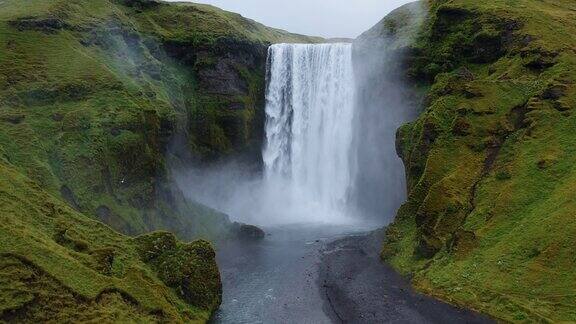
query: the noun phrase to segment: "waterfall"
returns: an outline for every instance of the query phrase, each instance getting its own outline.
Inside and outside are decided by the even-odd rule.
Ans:
[[[247,223],[270,226],[298,223],[323,223],[352,226],[380,226],[390,221],[406,196],[403,165],[395,150],[395,133],[399,126],[410,119],[411,106],[406,101],[405,86],[391,69],[399,59],[387,51],[388,43],[371,41],[358,44],[277,44],[269,47],[266,78],[265,143],[262,153],[264,164],[263,176],[244,171],[241,165],[233,162],[207,170],[201,169],[180,177],[186,192],[197,201],[231,215],[236,220]]]
[[[266,142],[263,152],[265,171],[264,180],[267,191],[285,202],[284,208],[280,207],[278,212],[285,217],[331,222],[347,218],[349,196],[353,178],[353,161],[351,157],[353,137],[354,101],[355,88],[351,44],[279,44],[269,47],[266,98]]]

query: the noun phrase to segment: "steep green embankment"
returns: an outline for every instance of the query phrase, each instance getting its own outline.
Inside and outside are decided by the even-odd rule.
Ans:
[[[174,231],[184,238],[217,234],[225,230],[226,217],[183,199],[182,195],[171,187],[166,155],[175,163],[183,161],[207,161],[233,154],[247,154],[254,160],[261,138],[262,108],[267,43],[277,41],[314,40],[268,28],[237,15],[204,5],[158,3],[151,1],[81,0],[20,1],[13,0],[0,2],[0,150],[3,163],[12,165],[53,194],[61,197],[77,210],[100,219],[120,231],[131,235],[159,228]]]
[[[108,322],[123,321],[135,321],[204,322],[221,301],[221,285],[213,251],[209,243],[200,240],[189,244],[178,243],[173,234],[159,232],[134,238],[130,238],[117,233],[105,225],[78,213],[61,201],[40,188],[38,184],[12,168],[0,164],[0,322],[39,322],[100,321]]]
[[[217,236],[229,230],[226,216],[184,199],[183,195],[172,187],[168,163],[203,162],[241,153],[255,160],[253,149],[259,146],[266,51],[268,42],[316,40],[271,29],[236,15],[209,6],[186,4],[167,4],[144,0],[0,0],[0,320],[33,322],[78,320],[83,321],[204,321],[220,302],[220,280],[210,245],[202,241],[186,244],[178,242],[172,234],[159,233],[133,238],[116,233],[98,220],[125,234],[139,234],[160,229],[173,231],[182,239]]]
[[[573,111],[576,105],[576,2],[569,0],[507,0],[485,1],[465,0],[429,1],[429,16],[415,44],[411,46],[408,62],[410,79],[429,89],[420,118],[399,130],[397,149],[405,164],[408,178],[409,198],[388,230],[382,256],[403,273],[412,275],[416,288],[451,302],[464,305],[509,321],[576,321],[576,204],[574,198],[576,187],[576,116]]]

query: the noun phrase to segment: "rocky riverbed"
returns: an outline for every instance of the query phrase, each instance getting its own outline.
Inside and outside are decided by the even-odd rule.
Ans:
[[[267,229],[268,236],[260,242],[228,242],[219,247],[217,256],[222,275],[224,293],[222,306],[213,319],[214,323],[445,323],[491,323],[490,319],[472,312],[460,309],[414,292],[407,280],[379,261],[378,256],[381,235],[374,233],[369,234],[362,228],[352,229],[338,226],[302,225]]]

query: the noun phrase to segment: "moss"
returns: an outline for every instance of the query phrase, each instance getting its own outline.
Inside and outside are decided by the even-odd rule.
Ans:
[[[287,41],[315,42],[320,40],[269,28],[240,16],[207,5],[162,3],[142,0],[33,0],[27,1],[7,0],[0,3],[0,221],[0,320],[23,322],[70,321],[204,322],[220,302],[220,281],[211,246],[205,241],[185,244],[176,239],[216,238],[227,234],[231,225],[227,216],[189,200],[171,184],[173,179],[168,165],[223,158],[258,146],[256,130],[261,122],[266,47],[270,42]],[[223,64],[230,80],[247,85],[236,93],[221,93],[212,76]],[[96,219],[125,234],[134,236],[155,230],[174,231],[175,235],[163,233],[132,239],[115,232]],[[167,240],[160,250],[153,250],[154,238]],[[141,257],[145,250],[152,256]]]
[[[207,5],[101,0],[87,2],[58,0],[21,2],[11,0],[3,2],[0,17],[0,144],[2,157],[54,195],[62,195],[73,207],[86,214],[99,219],[125,234],[139,234],[154,230],[171,230],[185,240],[199,237],[212,238],[224,234],[227,217],[184,199],[167,185],[172,179],[167,167],[169,157],[176,164],[183,163],[182,159],[204,162],[252,151],[260,145],[258,129],[263,122],[263,79],[267,44],[278,41],[321,41],[269,28],[234,14]],[[242,92],[231,95],[218,93],[217,84],[207,83],[222,64],[231,69],[228,73],[247,85]],[[176,146],[169,146],[175,138],[185,138]]]
[[[205,241],[198,241],[187,244],[179,244],[172,233],[157,232],[134,238],[138,243],[140,256],[143,261],[149,264],[158,273],[158,277],[168,286],[173,288],[185,300],[192,304],[200,306],[209,310],[218,307],[221,301],[222,290],[220,282],[219,272],[214,262],[215,254],[210,244]]]
[[[401,128],[398,134],[398,148],[407,170],[409,198],[388,230],[382,257],[403,273],[412,275],[414,285],[420,290],[450,302],[482,311],[504,321],[575,321],[573,293],[575,289],[574,254],[575,223],[572,216],[576,210],[569,193],[576,182],[573,172],[574,119],[570,108],[575,98],[576,60],[571,49],[576,44],[573,6],[572,2],[494,1],[487,3],[459,0],[455,1],[430,1],[430,16],[413,49],[411,71],[414,77],[430,86],[425,110],[416,121]]]
[[[244,18],[238,14],[225,11],[209,5],[189,3],[182,3],[172,4],[160,3],[159,5],[139,12],[139,24],[144,31],[153,33],[162,38],[175,40],[195,44],[210,45],[223,38],[229,38],[242,39],[254,42],[272,42],[276,43],[283,42],[318,42],[323,40],[319,38],[291,34],[284,31],[270,28],[251,20]]]
[[[108,227],[74,211],[65,204],[42,189],[34,182],[3,163],[0,167],[0,205],[2,209],[0,231],[0,319],[10,321],[36,322],[78,320],[105,320],[167,321],[184,322],[205,321],[218,304],[213,296],[220,296],[220,284],[213,251],[210,246],[203,242],[186,244],[177,242],[171,234],[172,244],[183,248],[174,251],[187,251],[170,256],[174,264],[185,264],[187,268],[194,269],[193,275],[185,276],[188,287],[202,287],[202,298],[188,298],[182,295],[178,287],[168,287],[162,280],[166,272],[143,261],[139,252],[150,247],[156,241],[132,239],[117,233]],[[198,246],[202,249],[193,249],[188,246]]]

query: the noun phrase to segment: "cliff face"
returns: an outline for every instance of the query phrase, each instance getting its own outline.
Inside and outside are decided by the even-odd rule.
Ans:
[[[402,127],[397,134],[397,149],[406,167],[409,197],[388,229],[382,257],[404,273],[412,273],[415,287],[443,299],[477,309],[504,320],[575,321],[573,293],[576,289],[575,254],[573,247],[576,242],[576,209],[571,194],[576,184],[573,167],[576,156],[573,151],[576,98],[576,8],[573,1],[492,1],[488,3],[467,0],[445,1],[428,1],[429,14],[422,31],[407,51],[408,76],[418,87],[428,89],[423,110],[417,120]]]
[[[240,16],[205,5],[169,4],[152,1],[50,1],[5,1],[0,12],[0,106],[0,128],[2,163],[13,166],[79,211],[98,219],[127,234],[135,234],[157,229],[176,231],[183,238],[218,235],[224,231],[227,221],[225,216],[186,200],[169,185],[171,181],[167,163],[203,163],[233,155],[242,155],[258,163],[263,118],[264,79],[267,43],[279,41],[311,41],[315,40],[268,28]]]
[[[204,5],[172,4],[141,0],[9,0],[0,2],[0,320],[39,322],[77,318],[81,320],[107,320],[132,319],[176,322],[205,321],[219,303],[221,288],[212,248],[206,242],[180,243],[172,234],[160,233],[130,239],[94,220],[100,221],[125,234],[136,235],[158,229],[174,231],[180,239],[211,238],[227,233],[230,226],[227,216],[185,199],[173,186],[169,164],[204,163],[234,155],[243,155],[252,161],[257,160],[263,111],[264,70],[267,44],[280,41],[317,41],[313,39],[269,28],[234,14]]]

